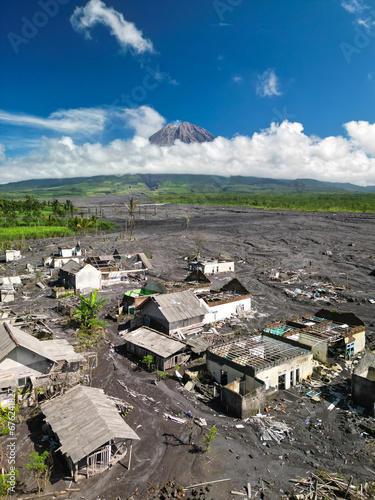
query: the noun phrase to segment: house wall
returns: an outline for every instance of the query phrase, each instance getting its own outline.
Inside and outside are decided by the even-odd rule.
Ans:
[[[309,335],[302,332],[299,335],[299,341],[303,344],[311,346],[311,349],[313,354],[313,358],[323,363],[327,363],[328,357],[328,345],[327,341],[321,340],[316,340],[311,338],[311,334]]]
[[[364,330],[357,332],[347,337],[345,337],[345,344],[349,344],[353,342],[354,342],[354,354],[356,354],[364,350],[365,348],[365,341],[366,343],[365,334],[365,330]]]
[[[256,372],[250,367],[237,365],[239,368],[235,368],[224,359],[219,357],[208,351],[207,358],[207,369],[213,377],[218,383],[222,383],[222,372],[227,373],[227,382],[229,384],[239,378],[243,378],[244,374],[248,378],[256,378],[264,382],[266,391],[271,388],[277,390],[279,387],[279,376],[285,375],[285,389],[289,388],[296,383],[296,376],[297,368],[299,371],[299,381],[311,376],[313,368],[312,353],[286,361],[275,366]]]
[[[150,350],[135,345],[128,341],[126,347],[126,351],[134,355],[139,359],[143,359],[144,356],[148,355],[152,355],[157,369],[163,371],[173,368],[177,365],[181,365],[186,363],[190,358],[189,354],[183,353],[177,353],[171,356],[165,358],[155,354]]]
[[[351,387],[352,399],[354,403],[367,409],[372,410],[375,403],[375,379],[371,380],[367,378],[352,373]]]
[[[279,377],[285,375],[285,389],[288,389],[297,383],[296,376],[297,370],[299,370],[299,380],[305,379],[312,375],[313,367],[313,355],[312,352],[304,356],[303,356],[289,360],[265,370],[259,371],[256,373],[256,377],[261,380],[264,381],[266,389],[274,388],[275,390],[279,390]]]
[[[261,381],[257,381],[256,379],[252,379],[254,387],[250,392],[241,393],[241,385],[248,383],[244,381],[237,380],[221,388],[221,403],[227,413],[231,414],[239,418],[244,419],[254,415],[260,411],[266,404],[266,393],[264,385]]]
[[[209,263],[204,265],[201,269],[204,274],[211,274],[229,272],[234,271],[234,262],[219,262],[217,263]]]
[[[237,312],[237,308],[242,306],[245,312],[251,310],[251,298],[249,298],[238,300],[217,305],[212,303],[212,305],[208,304],[210,308],[210,312],[205,315],[204,323],[209,323],[222,320],[228,318],[233,314]]]
[[[76,290],[82,293],[88,293],[94,291],[95,289],[100,290],[102,289],[102,281],[101,272],[96,269],[91,265],[87,265],[76,274],[76,280],[75,287],[76,285]]]
[[[176,322],[169,325],[169,331],[172,332],[177,331],[175,330],[180,329],[182,330],[185,328],[189,328],[189,327],[203,323],[205,316],[196,316],[198,317],[189,318],[185,320]]]
[[[145,325],[167,334],[169,333],[170,329],[169,324],[156,305],[151,299],[143,307],[141,311],[141,316],[143,317]]]
[[[53,258],[53,267],[58,269],[61,268],[67,263],[71,260],[75,261],[74,262],[78,263],[82,262],[82,258],[71,256],[73,257],[61,257]],[[44,261],[47,262],[47,261],[48,260]]]
[[[5,252],[6,254],[6,262],[9,262],[21,259],[21,252],[18,250],[9,250]]]
[[[39,377],[48,374],[53,366],[52,362],[39,355],[19,346],[12,351],[0,364],[0,372],[2,375],[11,374],[17,379],[25,377]]]

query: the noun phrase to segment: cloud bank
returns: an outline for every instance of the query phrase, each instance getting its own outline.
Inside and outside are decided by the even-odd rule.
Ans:
[[[151,41],[143,36],[142,31],[138,29],[134,24],[125,20],[123,14],[117,11],[111,7],[107,7],[101,0],[91,0],[83,7],[76,7],[73,14],[70,19],[72,26],[76,31],[84,34],[86,38],[91,38],[90,29],[96,25],[101,24],[109,28],[110,32],[117,40],[121,48],[125,51],[130,48],[137,54],[142,54],[146,52],[153,52],[153,45]]]
[[[177,141],[173,147],[162,148],[149,143],[147,136],[165,123],[164,118],[150,107],[142,106],[141,108],[122,111],[122,116],[127,116],[127,126],[135,129],[136,135],[128,141],[117,139],[106,145],[99,142],[79,144],[69,135],[58,139],[44,137],[42,147],[34,149],[26,156],[6,159],[4,147],[0,144],[0,178],[2,183],[35,178],[58,178],[112,174],[117,175],[143,173],[182,173],[230,176],[234,175],[268,177],[281,179],[312,178],[324,181],[349,182],[361,185],[375,185],[375,153],[375,125],[362,121],[353,121],[344,125],[348,137],[336,136],[324,138],[309,136],[304,133],[302,124],[285,120],[281,124],[274,123],[268,128],[249,136],[237,136],[231,139],[219,137],[210,143],[186,144]]]

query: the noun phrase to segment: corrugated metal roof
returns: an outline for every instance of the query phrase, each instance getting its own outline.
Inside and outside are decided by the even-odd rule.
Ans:
[[[186,345],[151,329],[146,327],[142,327],[123,336],[125,340],[135,345],[143,348],[161,357],[166,358],[173,355],[186,347]]]
[[[167,294],[162,294],[151,298],[155,303],[163,315],[169,323],[173,323],[187,319],[202,316],[210,312],[210,308],[202,301],[201,301],[190,291],[183,291]]]
[[[61,444],[60,451],[70,457],[76,463],[113,439],[118,438],[123,439],[140,440],[138,436],[122,418],[119,414],[114,402],[107,398],[102,389],[82,386],[76,386],[68,391],[62,396],[42,404],[41,409],[53,431],[58,437]]]

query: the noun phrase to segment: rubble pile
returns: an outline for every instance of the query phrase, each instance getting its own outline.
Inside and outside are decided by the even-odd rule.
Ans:
[[[290,496],[290,500],[309,500],[307,499],[322,500],[340,498],[346,498],[350,500],[362,500],[374,498],[375,486],[375,482],[367,482],[359,486],[353,485],[353,476],[347,481],[343,476],[336,473],[317,472],[316,474],[312,473],[309,477],[298,479],[299,480],[290,479],[291,482],[296,483],[295,492]]]
[[[144,500],[151,500],[155,499],[166,500],[174,499],[193,500],[207,500],[210,498],[207,496],[211,489],[209,485],[187,489],[180,486],[174,482],[170,481],[162,486],[155,486],[149,489],[149,495],[146,496]],[[127,500],[134,500],[134,497],[131,497]]]

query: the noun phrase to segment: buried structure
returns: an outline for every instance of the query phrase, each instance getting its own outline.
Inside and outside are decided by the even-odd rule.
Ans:
[[[114,402],[105,395],[103,389],[81,386],[76,386],[68,391],[62,396],[44,403],[41,407],[49,432],[59,445],[56,451],[62,454],[66,461],[73,479],[77,481],[79,475],[89,476],[102,472],[128,455],[128,470],[131,465],[132,442],[140,439],[119,414]]]
[[[146,327],[142,327],[123,336],[126,341],[126,351],[141,359],[149,355],[153,357],[153,363],[157,369],[164,371],[178,365],[185,364],[190,358],[189,347],[184,343],[173,339],[166,335]]]
[[[207,351],[207,369],[213,377],[221,386],[221,402],[227,412],[241,418],[246,418],[258,412],[265,405],[266,394],[281,389],[287,389],[311,375],[313,370],[313,356],[311,351],[261,335],[257,335],[252,337],[221,344],[211,347]]]
[[[374,417],[375,415],[375,355],[372,351],[367,351],[362,358],[354,370],[351,381],[352,399],[354,403],[367,409],[373,412]]]
[[[321,362],[331,364],[336,358],[341,357],[349,360],[365,348],[365,323],[352,313],[342,313],[321,309],[314,315],[307,315],[300,318],[295,318],[285,322],[269,324],[263,331],[264,334],[273,338],[306,347],[312,350],[315,359]]]

